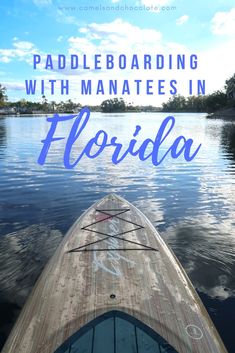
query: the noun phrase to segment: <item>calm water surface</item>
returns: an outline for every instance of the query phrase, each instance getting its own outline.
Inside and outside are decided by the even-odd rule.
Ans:
[[[150,218],[165,240],[172,248],[186,270],[203,301],[219,332],[230,352],[235,352],[234,330],[235,316],[235,130],[235,123],[218,120],[207,120],[203,114],[175,114],[177,124],[165,144],[165,149],[180,134],[194,139],[195,146],[202,142],[202,147],[197,157],[189,164],[181,158],[173,160],[169,157],[158,167],[153,166],[150,161],[141,162],[137,158],[129,157],[118,165],[111,164],[111,151],[103,152],[95,161],[84,158],[74,170],[65,170],[62,161],[64,141],[55,142],[52,146],[45,166],[41,167],[36,163],[41,147],[40,139],[45,138],[49,125],[44,117],[0,117],[0,323],[0,339],[3,343],[29,292],[47,260],[51,256],[62,237],[80,214],[90,206],[93,202],[111,192],[117,193],[129,200]],[[99,113],[92,113],[87,127],[72,152],[75,159],[88,140],[100,129],[106,130],[110,136],[118,136],[119,141],[127,146],[137,124],[142,126],[139,140],[143,141],[147,137],[154,138],[162,121],[166,114],[121,114],[103,115]],[[58,129],[57,136],[67,136],[72,122],[65,122]]]

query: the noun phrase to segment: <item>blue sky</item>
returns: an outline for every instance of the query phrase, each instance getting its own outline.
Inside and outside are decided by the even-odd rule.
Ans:
[[[199,66],[197,72],[191,77],[206,78],[207,92],[222,88],[225,80],[235,72],[234,46],[235,42],[235,9],[234,0],[212,0],[208,1],[202,0],[195,2],[184,0],[133,0],[128,1],[120,0],[90,0],[84,1],[66,0],[2,0],[0,4],[1,21],[0,54],[0,82],[7,87],[9,99],[14,100],[23,98],[35,100],[40,99],[40,95],[33,97],[26,96],[24,80],[27,79],[70,78],[72,83],[72,89],[69,97],[47,95],[49,100],[59,100],[71,98],[82,103],[100,103],[105,97],[89,97],[79,97],[76,93],[76,80],[80,79],[79,75],[72,75],[68,72],[64,75],[58,72],[48,72],[41,67],[36,72],[32,68],[32,55],[39,52],[42,56],[52,54],[86,53],[91,56],[95,53],[125,53],[131,50],[141,53],[196,53],[199,58]],[[167,94],[162,97],[153,97],[126,97],[131,101],[157,105],[169,98]],[[182,85],[190,73],[182,72],[176,74],[172,71],[160,75],[167,79],[173,78],[182,79]],[[105,6],[103,10],[86,10],[86,6]],[[83,74],[83,78],[101,78],[92,72],[87,74]],[[130,81],[137,73],[125,73]],[[155,12],[147,9],[151,7],[159,7]],[[108,79],[108,74],[103,72],[104,79]],[[138,10],[130,10],[133,6],[138,6]],[[143,79],[146,75],[143,71],[140,75]],[[129,9],[121,10],[125,5]],[[112,5],[116,10],[109,10]],[[182,95],[185,93],[182,86]],[[123,77],[117,72],[118,77]]]

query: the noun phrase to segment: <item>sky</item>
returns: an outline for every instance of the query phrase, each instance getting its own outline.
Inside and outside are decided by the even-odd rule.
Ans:
[[[109,79],[118,80],[118,92],[122,92],[123,79],[130,83],[130,94],[125,93],[123,97],[127,102],[138,104],[150,104],[159,106],[170,97],[170,80],[177,80],[177,93],[189,96],[188,85],[189,78],[193,80],[194,88],[193,93],[197,94],[196,85],[197,80],[205,80],[206,94],[223,88],[226,80],[235,73],[235,7],[234,0],[199,0],[195,2],[184,0],[80,0],[0,0],[0,83],[7,88],[8,100],[13,101],[21,99],[41,101],[40,83],[43,79],[45,83],[45,95],[50,102],[71,99],[82,104],[99,104],[105,99],[115,97],[110,95],[107,88]],[[138,55],[140,67],[138,70],[130,70],[129,66],[124,70],[120,70],[117,64],[111,71],[104,68],[106,54],[112,54],[116,64],[120,54],[126,54],[128,64],[133,54]],[[157,54],[164,55],[165,64],[163,70],[144,70],[142,66],[144,54],[151,55],[153,62]],[[92,70],[70,70],[70,54],[78,55],[80,64],[85,53]],[[168,69],[167,62],[170,54],[174,61],[177,55],[185,55],[186,70]],[[80,81],[90,79],[92,82],[92,95],[81,95]],[[25,80],[37,80],[36,95],[26,95]],[[66,68],[62,71],[57,69],[59,53],[66,55]],[[61,80],[69,80],[69,95],[61,95],[60,84]],[[198,63],[196,71],[189,68],[189,59],[191,54],[197,55]],[[93,66],[95,53],[101,55],[101,70],[95,70]],[[96,94],[97,80],[104,82],[104,95]],[[154,81],[151,95],[146,95],[146,79]],[[52,55],[53,69],[45,69],[47,55]],[[141,80],[141,93],[137,96],[133,80]],[[33,58],[35,54],[40,55],[41,63],[33,69]],[[165,80],[163,94],[159,94],[158,80]],[[54,96],[52,95],[49,80],[56,80]]]

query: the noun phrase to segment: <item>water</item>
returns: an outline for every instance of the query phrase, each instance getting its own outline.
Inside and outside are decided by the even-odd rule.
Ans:
[[[94,160],[83,158],[76,168],[71,170],[64,169],[62,161],[64,145],[63,141],[53,143],[46,164],[42,167],[36,163],[42,145],[40,141],[45,138],[49,125],[44,117],[0,117],[0,307],[0,338],[3,343],[29,292],[47,260],[51,256],[62,237],[80,214],[96,200],[111,192],[120,194],[135,205],[150,218],[165,240],[172,248],[181,262],[201,297],[230,353],[235,352],[234,333],[235,311],[235,177],[235,123],[218,120],[207,120],[204,114],[186,114],[175,114],[176,126],[165,142],[164,148],[169,147],[176,137],[181,134],[189,138],[193,138],[195,147],[202,142],[202,147],[196,158],[190,164],[180,157],[176,161],[168,157],[157,167],[153,166],[150,160],[143,162],[133,157],[128,157],[118,165],[111,164],[111,151],[107,150]],[[110,136],[115,136],[127,147],[136,125],[141,125],[140,142],[148,137],[154,139],[165,114],[136,113],[104,115],[99,113],[93,113],[85,131],[79,138],[73,151],[74,161],[87,141],[100,129],[106,130]],[[58,129],[57,136],[67,136],[72,122],[64,122]]]

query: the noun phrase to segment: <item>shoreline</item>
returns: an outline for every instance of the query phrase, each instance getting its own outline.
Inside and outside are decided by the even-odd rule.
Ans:
[[[226,109],[220,110],[216,112],[212,113],[208,115],[207,116],[208,119],[219,119],[226,120],[235,121],[235,108],[228,108]]]
[[[208,114],[205,112],[197,112],[191,111],[193,112],[188,111],[182,112],[184,111],[173,111],[169,112],[157,110],[155,111],[148,110],[150,111],[143,111],[141,110],[137,111],[131,110],[123,111],[103,112],[101,110],[97,110],[93,111],[89,109],[91,113],[100,113],[108,115],[109,114],[117,114],[136,113],[146,113],[150,114],[155,113],[153,114],[159,113],[163,113],[167,115],[172,114]],[[79,110],[78,112],[58,112],[54,111],[56,112],[48,112],[42,113],[44,112],[36,113],[1,113],[0,111],[0,117],[7,116],[44,116],[58,114],[79,114]],[[84,105],[83,109],[85,107]]]
[[[175,114],[205,114],[206,118],[209,119],[218,119],[231,121],[235,121],[235,108],[226,108],[228,109],[221,110],[211,113],[204,112],[184,111],[167,112],[165,111],[138,111],[130,110],[126,111],[108,112],[103,112],[100,110],[91,111],[91,113],[96,112],[94,113],[112,114],[116,114],[137,113],[146,113],[151,114],[155,113]],[[79,114],[79,110],[78,112],[55,112],[23,113],[14,113],[10,112],[4,113],[0,112],[0,119],[1,117],[10,116],[18,117],[25,116],[36,116],[34,117],[41,116],[51,116],[55,114],[69,115],[70,114]]]

